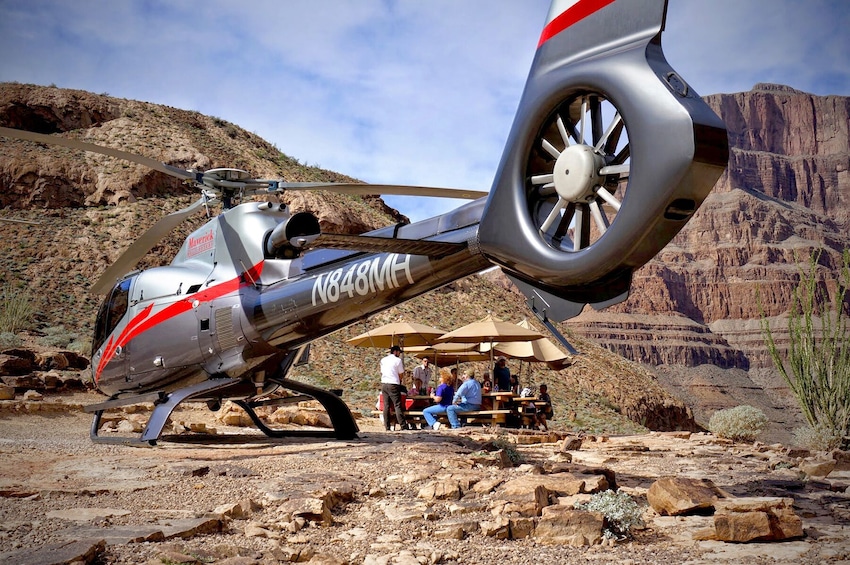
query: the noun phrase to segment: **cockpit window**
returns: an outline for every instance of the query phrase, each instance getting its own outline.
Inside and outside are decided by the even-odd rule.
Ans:
[[[104,302],[99,310],[95,326],[95,332],[93,343],[92,356],[102,346],[107,337],[115,328],[122,317],[126,314],[129,303],[129,294],[132,282],[135,277],[124,280],[114,287],[110,295]]]

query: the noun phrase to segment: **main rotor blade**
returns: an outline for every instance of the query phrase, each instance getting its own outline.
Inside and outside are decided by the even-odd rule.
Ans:
[[[104,272],[91,289],[94,294],[104,294],[110,290],[116,281],[122,277],[134,267],[139,260],[163,238],[179,225],[190,215],[206,203],[206,198],[202,197],[189,206],[165,216],[158,221],[127,248],[121,256],[110,266]]]
[[[400,185],[344,183],[302,182],[278,182],[278,187],[287,191],[322,190],[346,194],[363,195],[389,195],[434,197],[468,199],[477,199],[487,196],[489,192],[462,189],[458,189]]]
[[[42,143],[62,146],[83,151],[98,153],[127,161],[134,162],[171,176],[186,180],[196,180],[197,175],[192,172],[165,164],[159,161],[140,155],[116,149],[80,141],[74,139],[32,132],[4,127],[0,127],[0,136]]]

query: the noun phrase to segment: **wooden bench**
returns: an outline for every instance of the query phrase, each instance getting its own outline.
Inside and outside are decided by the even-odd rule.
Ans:
[[[504,410],[482,410],[458,412],[458,416],[465,419],[470,423],[489,423],[498,425],[506,423],[508,416],[513,412],[505,408]],[[425,422],[422,410],[404,411],[405,418],[414,421]],[[448,422],[446,413],[437,415],[440,422]]]

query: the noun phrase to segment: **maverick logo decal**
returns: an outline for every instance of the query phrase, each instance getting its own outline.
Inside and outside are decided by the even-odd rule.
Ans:
[[[204,252],[212,250],[214,246],[215,235],[214,231],[211,227],[206,233],[197,236],[193,235],[189,236],[188,240],[187,257],[190,258]]]
[[[337,302],[344,295],[352,298],[356,295],[362,296],[375,292],[399,287],[404,281],[399,282],[399,274],[403,272],[408,284],[414,283],[410,270],[410,255],[401,255],[393,253],[383,257],[379,256],[373,259],[353,264],[349,267],[343,267],[317,277],[312,288],[312,305],[324,304]]]

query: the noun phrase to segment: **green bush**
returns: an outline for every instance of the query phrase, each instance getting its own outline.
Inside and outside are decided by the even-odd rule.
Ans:
[[[708,423],[708,429],[717,436],[737,441],[752,441],[765,429],[768,423],[768,418],[760,409],[747,405],[743,405],[715,412]]]
[[[621,491],[615,492],[610,490],[599,493],[593,494],[587,503],[575,503],[575,508],[580,510],[593,511],[602,513],[605,519],[605,527],[603,535],[606,538],[619,538],[630,537],[632,528],[643,526],[642,514],[644,509],[634,498],[627,493]]]

